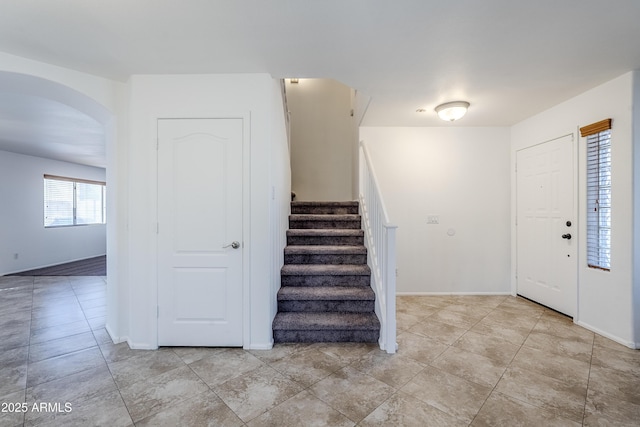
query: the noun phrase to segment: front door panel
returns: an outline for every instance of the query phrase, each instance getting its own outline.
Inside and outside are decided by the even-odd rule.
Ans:
[[[519,294],[570,316],[575,315],[577,280],[577,255],[576,246],[577,228],[575,223],[574,200],[573,137],[567,136],[521,150],[517,152],[517,290]]]

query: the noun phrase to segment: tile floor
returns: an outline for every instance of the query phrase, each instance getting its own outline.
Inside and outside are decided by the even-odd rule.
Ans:
[[[388,355],[373,345],[341,344],[279,345],[269,351],[216,348],[163,348],[157,351],[134,351],[125,343],[113,345],[104,328],[105,280],[97,277],[0,277],[0,426],[64,425],[69,426],[345,426],[438,426],[529,425],[533,426],[610,425],[640,425],[640,354],[576,326],[569,319],[523,299],[503,296],[454,296],[400,297],[398,301],[398,354]],[[26,403],[26,412],[17,411]]]

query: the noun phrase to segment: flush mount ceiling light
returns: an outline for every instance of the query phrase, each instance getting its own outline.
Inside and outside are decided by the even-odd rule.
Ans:
[[[457,120],[461,118],[465,115],[470,104],[465,101],[455,101],[442,104],[436,107],[435,110],[440,118],[445,121],[453,121]]]

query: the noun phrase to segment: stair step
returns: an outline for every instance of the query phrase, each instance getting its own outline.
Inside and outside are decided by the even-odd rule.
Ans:
[[[279,312],[371,312],[375,311],[375,294],[370,287],[341,287],[337,286],[315,287],[299,287],[285,286],[280,288],[277,298]]]
[[[293,330],[307,330],[320,331],[329,329],[332,330],[346,330],[352,328],[356,328],[366,330],[377,330],[381,326],[375,313],[331,313],[315,312],[313,313],[278,313],[275,318],[273,324],[274,330],[280,330],[284,329]]]
[[[356,214],[327,215],[323,214],[312,214],[308,215],[304,214],[293,214],[289,216],[289,225],[290,229],[361,229],[361,216]]]
[[[281,272],[281,282],[282,286],[370,286],[370,268],[366,265],[329,265],[307,264],[287,264],[282,267]]]
[[[281,287],[278,293],[278,300],[294,300],[298,299],[311,300],[332,300],[336,299],[353,300],[375,300],[375,294],[370,287],[345,287],[331,286],[329,287],[312,287],[308,288],[302,287]]]
[[[367,249],[362,245],[355,246],[345,245],[340,246],[332,245],[291,245],[284,248],[284,264],[367,264]]]
[[[311,264],[305,265],[285,265],[281,270],[282,275],[323,275],[340,276],[344,275],[365,276],[369,276],[371,272],[369,267],[366,265],[333,265]]]
[[[380,323],[375,313],[352,313],[320,312],[307,313],[295,312],[278,312],[275,317],[273,323],[274,341],[278,343],[287,342],[377,342],[379,337]]]
[[[360,229],[295,229],[286,231],[288,245],[322,245],[343,246],[364,245],[364,231]]]
[[[291,214],[359,214],[358,201],[327,202],[306,201],[295,201],[291,203]]]

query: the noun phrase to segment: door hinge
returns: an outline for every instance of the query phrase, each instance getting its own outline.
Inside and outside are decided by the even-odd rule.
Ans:
[[[159,223],[157,223],[156,232],[158,235],[159,233]]]
[[[159,318],[159,306],[157,306],[157,318]]]

